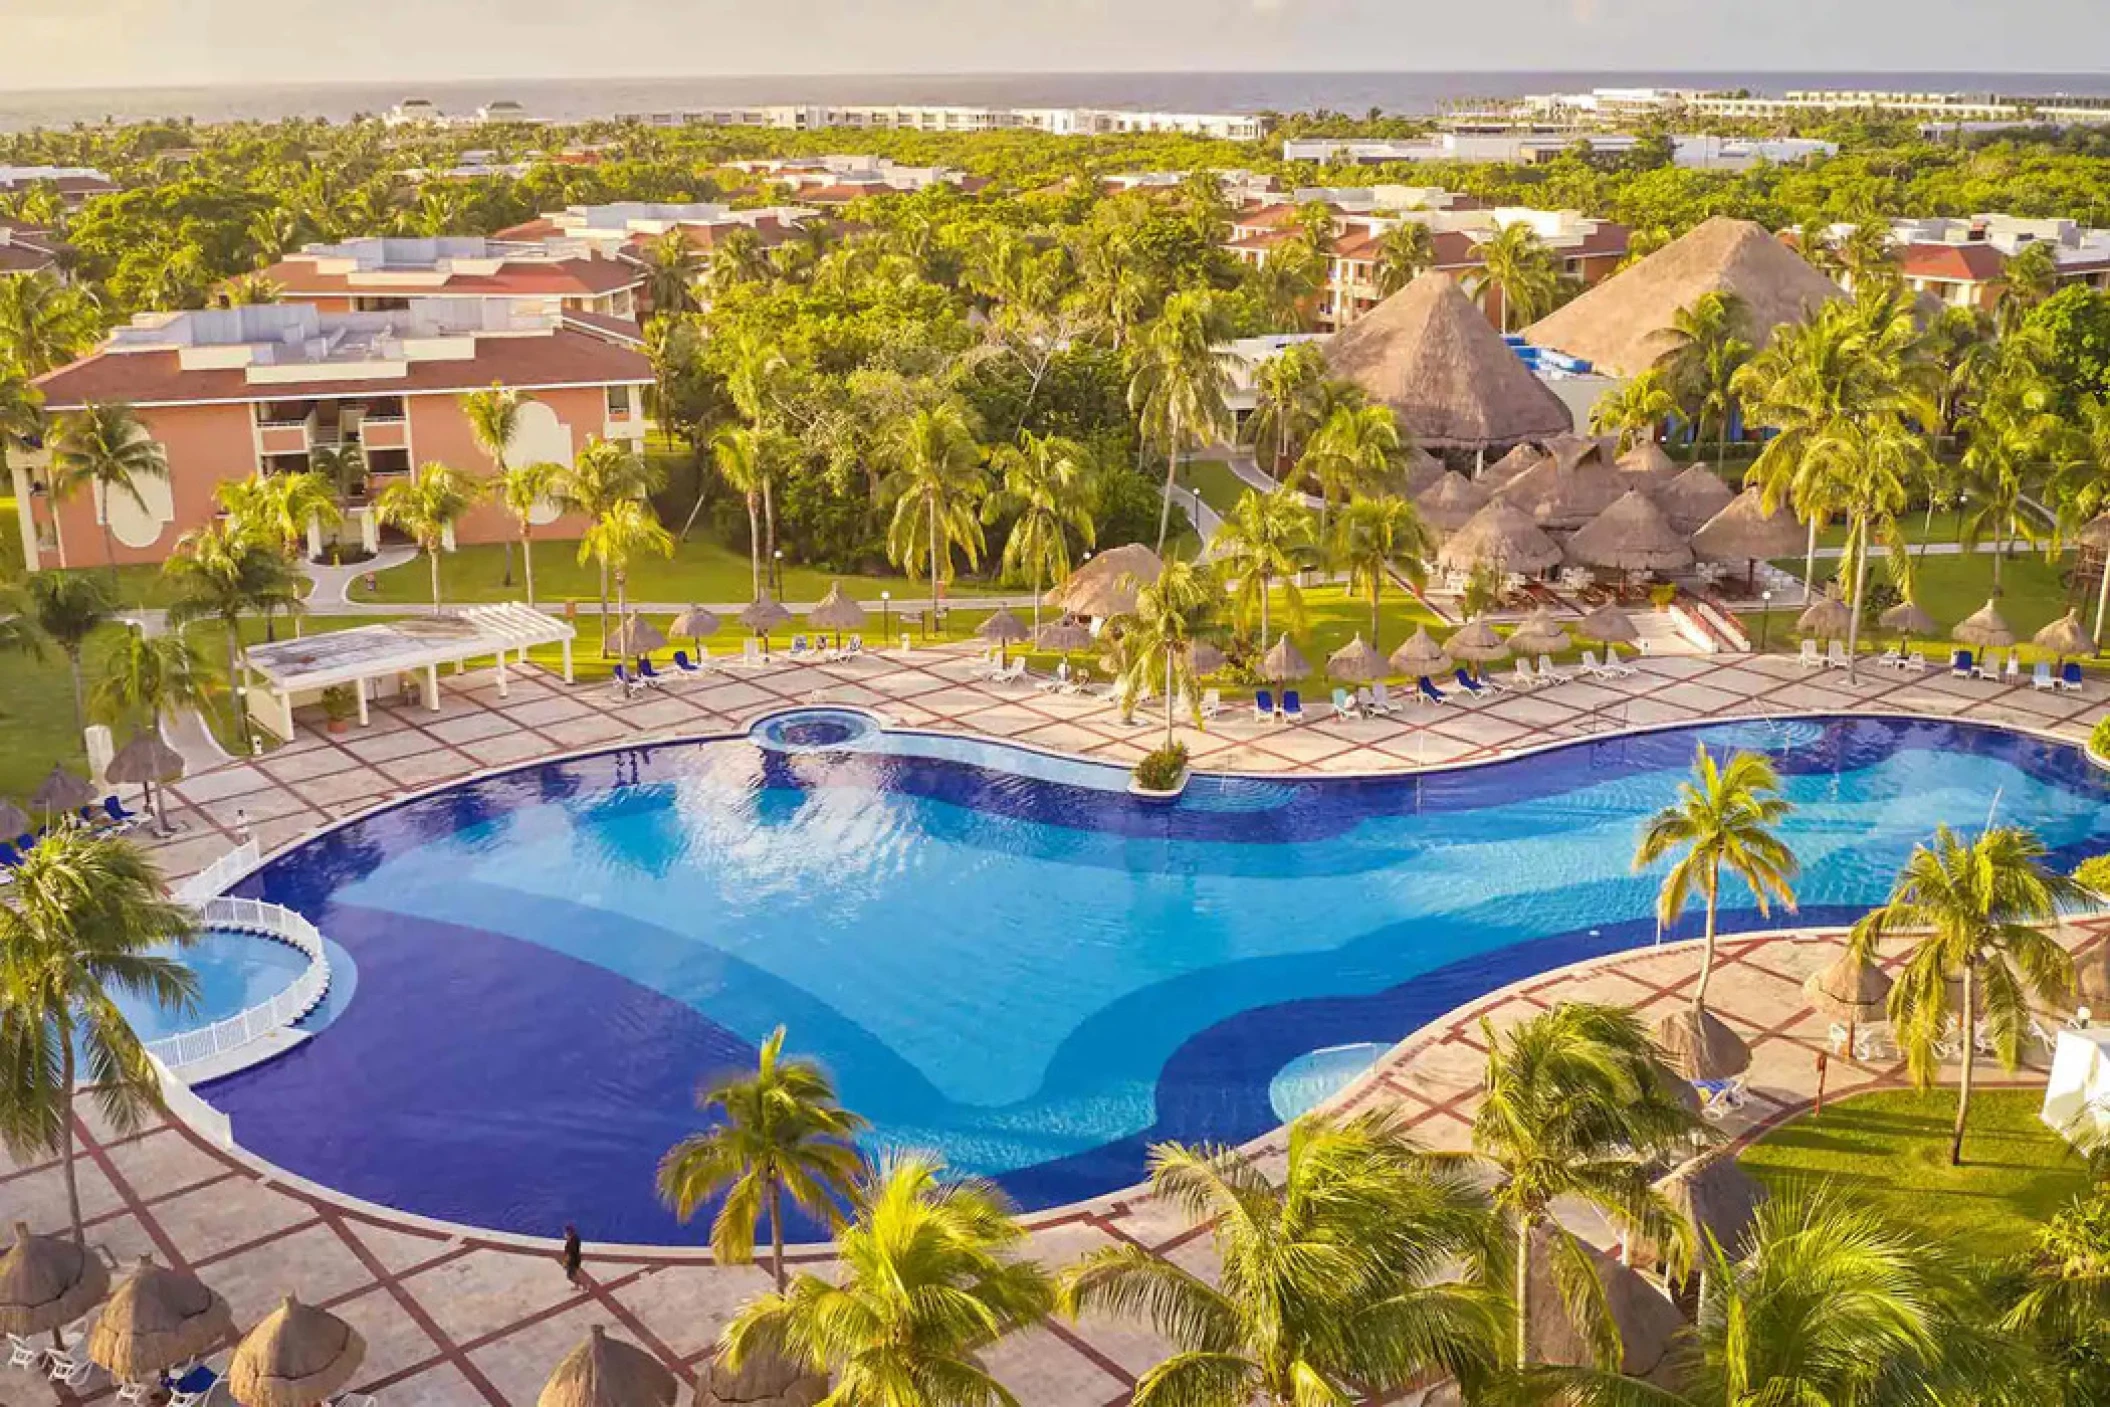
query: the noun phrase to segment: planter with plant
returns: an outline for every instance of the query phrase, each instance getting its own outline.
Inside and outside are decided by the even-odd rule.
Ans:
[[[1663,612],[1668,610],[1678,595],[1678,587],[1671,583],[1659,583],[1650,588],[1649,597],[1656,611]]]
[[[328,732],[335,734],[344,732],[348,723],[357,713],[357,699],[351,686],[340,684],[328,687],[323,691],[321,702],[326,718]]]
[[[1132,795],[1152,799],[1170,799],[1181,795],[1187,780],[1188,749],[1177,742],[1154,749],[1138,762],[1128,789]]]
[[[2087,748],[2089,758],[2098,766],[2110,771],[2110,715],[2097,722],[2091,733]]]

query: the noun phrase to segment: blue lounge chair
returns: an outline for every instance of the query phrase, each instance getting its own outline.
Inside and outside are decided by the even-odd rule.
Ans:
[[[113,823],[129,826],[136,825],[146,820],[145,814],[127,809],[114,793],[103,798],[102,807],[105,814]]]
[[[1966,649],[1958,649],[1952,656],[1952,677],[1961,678],[1973,677],[1975,663],[1973,653]]]
[[[1275,705],[1271,691],[1263,689],[1256,691],[1254,702],[1254,721],[1273,721],[1276,715]]]
[[[4,842],[0,842],[0,869],[13,869],[23,864],[23,856],[15,846]]]
[[[627,696],[633,695],[644,687],[642,680],[633,676],[620,660],[613,666],[613,680],[618,690]]]
[[[2083,690],[2083,672],[2079,662],[2069,661],[2063,665],[2058,678],[2058,687],[2062,691],[2079,693]]]
[[[649,656],[640,655],[638,662],[638,666],[640,678],[644,681],[651,684],[664,684],[665,676],[660,675],[655,669]]]
[[[687,674],[700,674],[706,672],[695,663],[691,662],[685,650],[677,649],[673,655],[673,664],[681,672]]]
[[[1473,678],[1467,670],[1461,667],[1456,670],[1454,676],[1457,684],[1469,694],[1476,697],[1486,695],[1488,688]]]
[[[1421,696],[1427,701],[1433,704],[1439,704],[1447,702],[1447,696],[1436,687],[1427,676],[1421,676],[1417,681],[1417,689]]]
[[[1298,690],[1283,690],[1281,715],[1287,722],[1303,722],[1304,715]]]

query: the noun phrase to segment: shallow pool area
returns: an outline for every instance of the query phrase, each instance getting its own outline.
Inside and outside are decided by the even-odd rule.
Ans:
[[[2110,786],[2075,749],[1989,728],[1916,719],[1803,719],[1662,729],[1417,777],[1196,779],[1175,805],[1128,798],[1125,769],[954,736],[888,730],[857,710],[807,710],[762,721],[751,736],[627,748],[504,772],[400,804],[331,830],[272,861],[238,890],[301,911],[356,963],[358,991],[320,1015],[313,1038],[275,1060],[200,1088],[249,1150],[299,1175],[378,1204],[480,1227],[548,1236],[570,1220],[592,1241],[694,1242],[652,1196],[657,1157],[698,1123],[691,1096],[700,1077],[747,1064],[774,1025],[835,1072],[845,1101],[874,1123],[869,1145],[930,1147],[959,1169],[996,1177],[1028,1208],[1058,1205],[1129,1186],[1158,1139],[1242,1141],[1325,1099],[1417,1027],[1499,986],[1566,963],[1655,941],[1653,876],[1629,872],[1639,821],[1671,798],[1699,744],[1773,752],[1796,810],[1788,831],[1803,864],[1801,920],[1835,922],[1881,900],[1899,861],[1941,821],[2027,820],[2067,864],[2110,847]],[[1776,925],[1732,906],[1726,929]]]
[[[293,984],[307,970],[310,959],[296,948],[256,933],[208,928],[190,945],[174,954],[195,974],[200,990],[195,1008],[188,1012],[161,1007],[149,999],[122,992],[116,998],[117,1004],[141,1040],[149,1043],[183,1032],[201,1029],[267,1002]]]

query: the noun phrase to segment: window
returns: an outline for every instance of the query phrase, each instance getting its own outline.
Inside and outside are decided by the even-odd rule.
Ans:
[[[608,386],[607,391],[607,412],[610,419],[629,419],[632,413],[632,401],[630,386]]]

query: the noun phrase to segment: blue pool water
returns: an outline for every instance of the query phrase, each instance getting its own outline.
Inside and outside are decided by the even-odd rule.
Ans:
[[[1993,807],[2040,830],[2063,865],[2110,847],[2110,788],[2076,750],[1958,723],[1875,719],[1720,725],[1579,744],[1528,758],[1412,778],[1283,780],[1197,778],[1176,805],[1128,798],[1125,771],[980,742],[877,730],[855,714],[778,720],[750,737],[629,749],[509,772],[395,807],[320,837],[269,865],[241,890],[302,910],[349,955],[359,987],[312,1040],[272,1062],[203,1088],[245,1146],[303,1176],[396,1208],[502,1230],[549,1235],[573,1220],[589,1239],[656,1242],[702,1237],[677,1228],[651,1191],[656,1158],[699,1122],[690,1100],[699,1077],[746,1064],[773,1025],[835,1072],[846,1102],[873,1122],[872,1146],[920,1146],[1002,1182],[1027,1207],[1056,1205],[1132,1183],[1153,1140],[1248,1139],[1332,1091],[1387,1045],[1478,994],[1563,963],[1652,941],[1655,879],[1627,869],[1640,819],[1670,800],[1698,742],[1775,752],[1791,799],[1805,920],[1836,921],[1880,900],[1902,858],[1939,821],[1976,827]],[[1726,928],[1763,926],[1731,902]]]
[[[142,1040],[150,1042],[184,1031],[199,1029],[271,1000],[303,974],[310,961],[305,954],[285,943],[238,931],[207,930],[187,949],[175,954],[193,973],[201,987],[195,1009],[187,1013],[161,1007],[148,999],[120,993],[116,1002]]]

